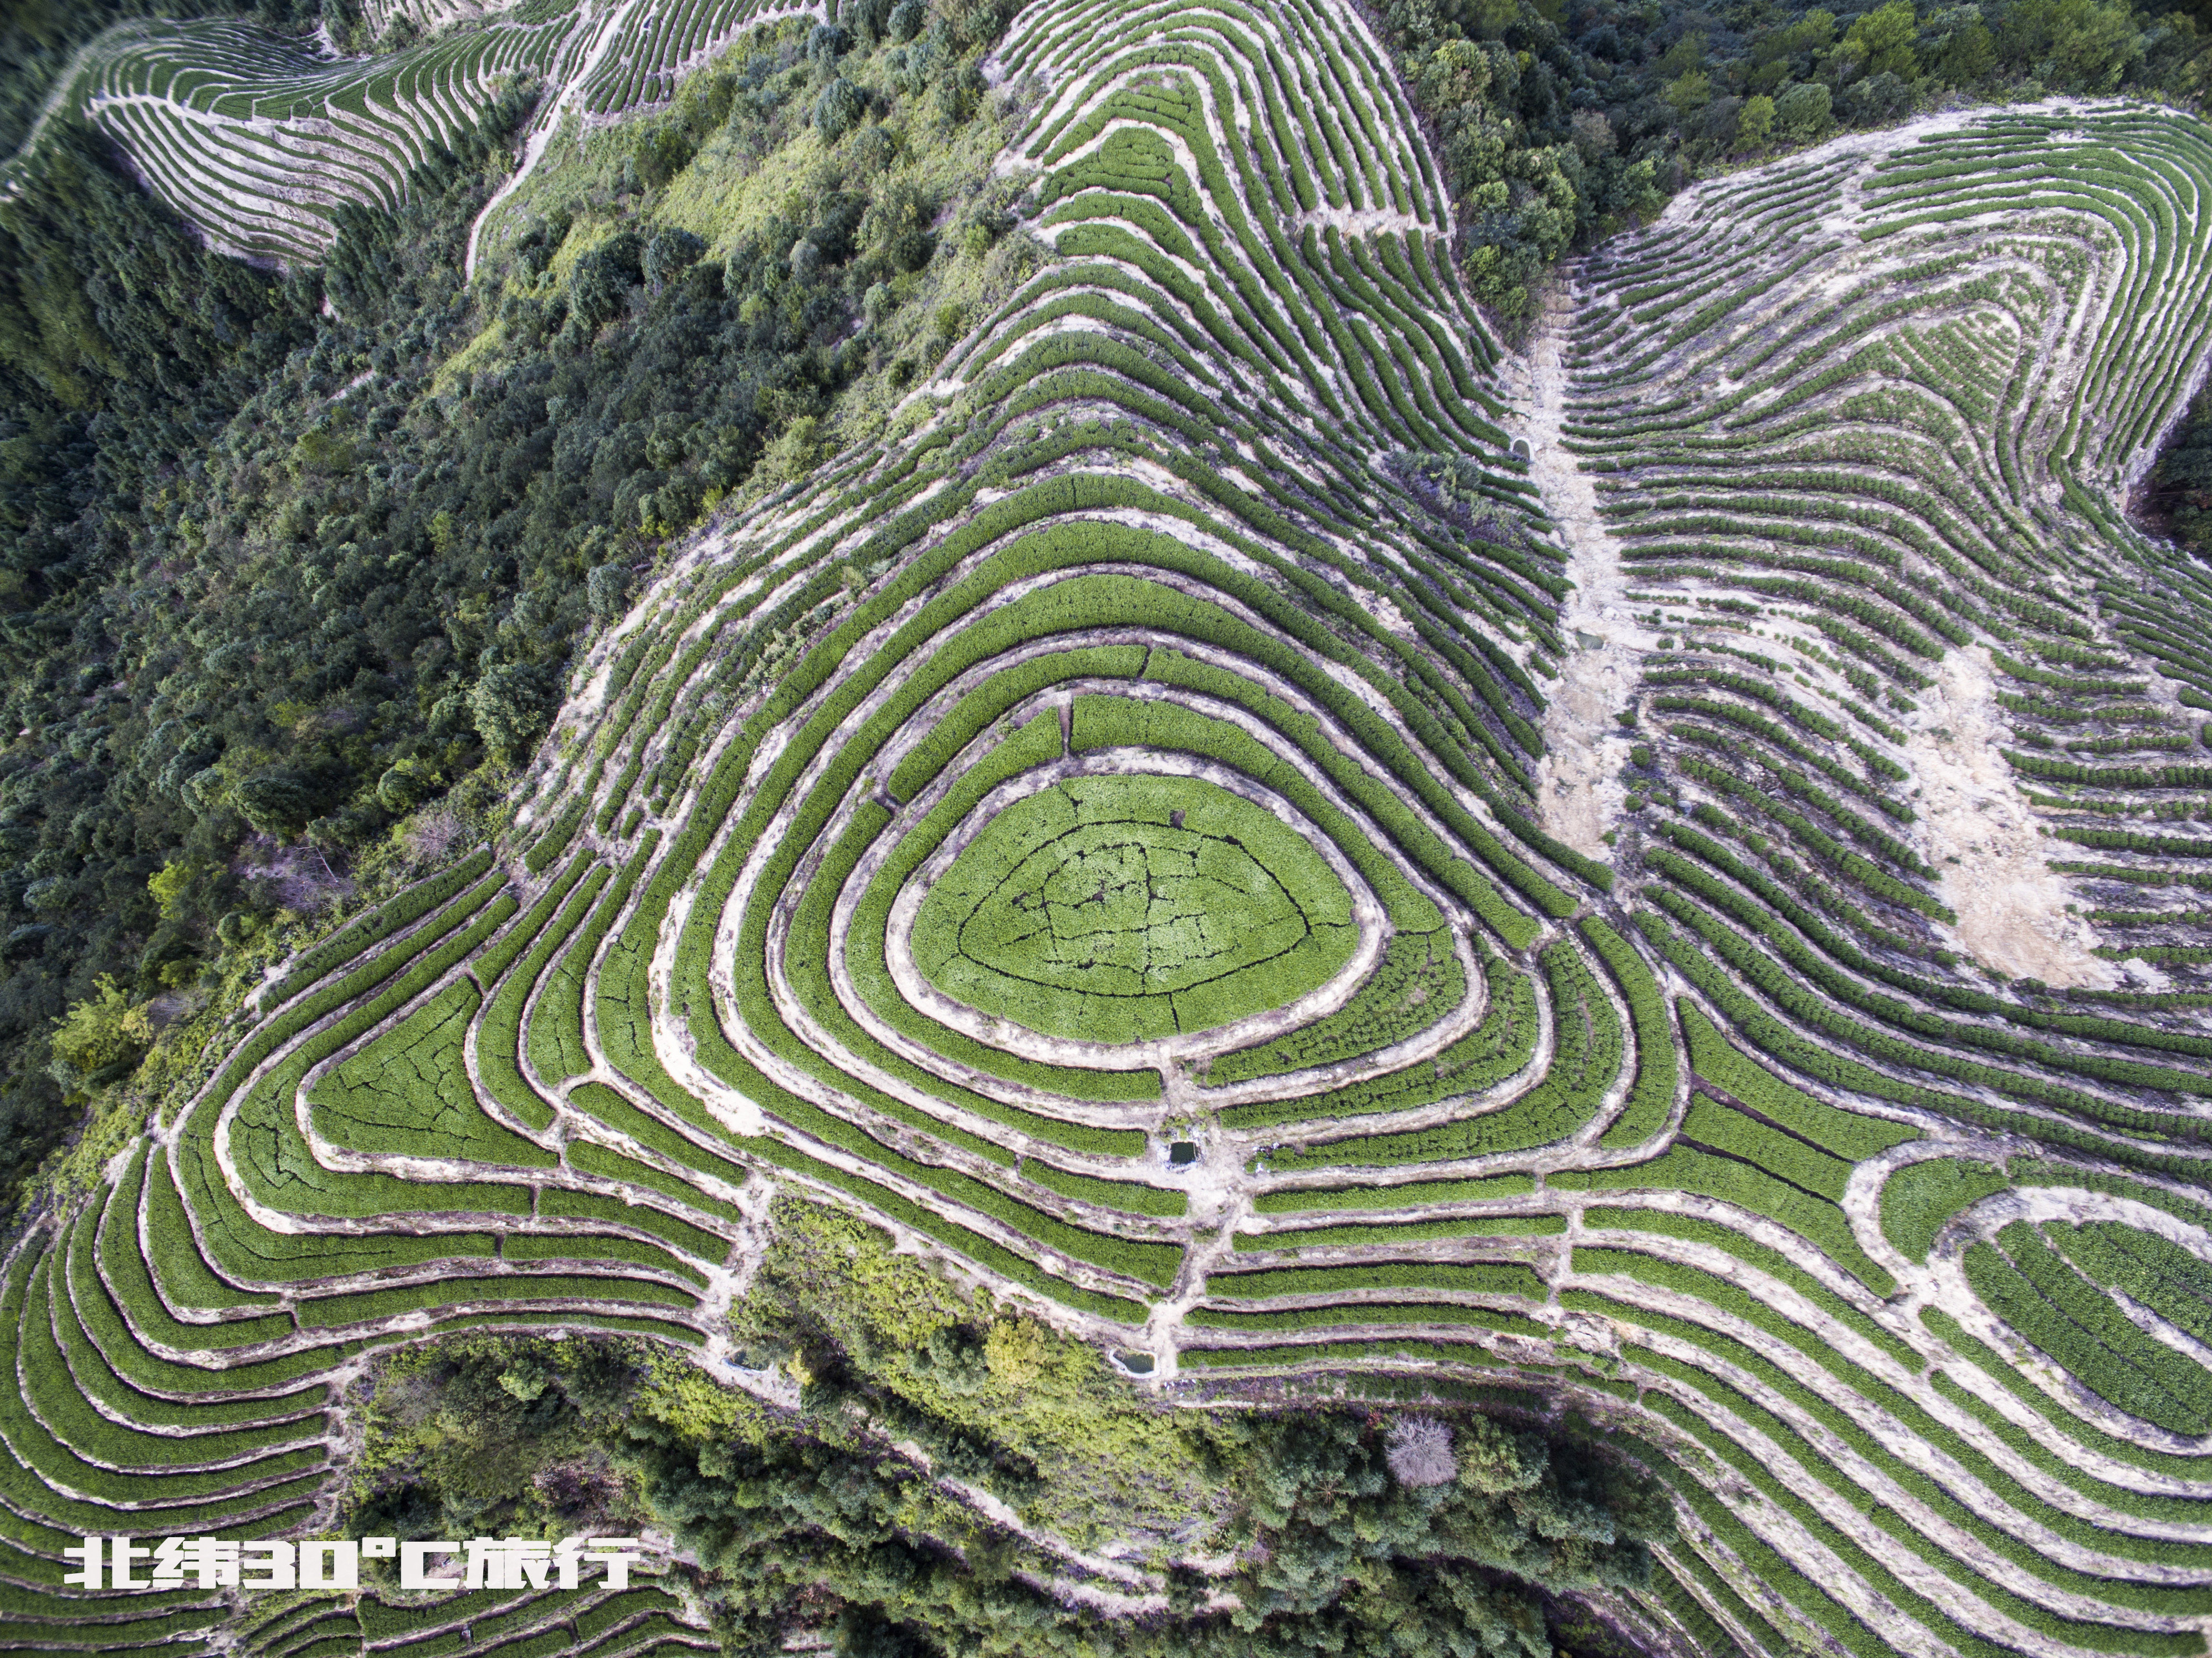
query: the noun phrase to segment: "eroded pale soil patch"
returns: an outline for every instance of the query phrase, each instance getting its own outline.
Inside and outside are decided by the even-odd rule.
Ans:
[[[2065,880],[2047,867],[2052,843],[2039,834],[2036,812],[2021,792],[2001,750],[2012,738],[2002,719],[1986,647],[1951,652],[1937,671],[1936,687],[1922,695],[1906,747],[1906,760],[1919,791],[1920,838],[1929,860],[1940,872],[1942,898],[1960,917],[1955,932],[1960,945],[1982,964],[2013,977],[2033,977],[2054,987],[2116,987],[2123,980],[2115,964],[2090,953],[2100,940],[2087,921],[2066,910],[2075,896]]]
[[[1542,824],[1549,833],[1590,858],[1609,862],[1613,851],[1602,837],[1620,821],[1626,796],[1620,775],[1630,742],[1617,720],[1635,684],[1642,645],[1630,616],[1617,544],[1604,528],[1592,483],[1559,440],[1569,389],[1562,350],[1573,310],[1563,298],[1549,310],[1529,346],[1527,372],[1531,474],[1562,533],[1567,554],[1567,576],[1576,585],[1562,610],[1559,629],[1571,648],[1548,694],[1542,728],[1547,750],[1536,769]]]

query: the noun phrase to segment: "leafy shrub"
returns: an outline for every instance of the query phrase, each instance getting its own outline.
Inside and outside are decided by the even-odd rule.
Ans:
[[[835,143],[862,123],[867,108],[865,93],[853,82],[842,76],[830,82],[819,94],[813,107],[813,122],[824,143]]]
[[[706,242],[693,232],[671,226],[659,228],[644,248],[641,267],[643,280],[657,291],[697,261],[706,250]]]
[[[379,779],[375,788],[379,804],[396,816],[406,813],[432,793],[437,782],[434,773],[410,757],[387,768]]]
[[[315,779],[307,773],[290,768],[276,768],[255,774],[238,785],[232,798],[238,811],[257,832],[285,839],[297,833],[314,814],[323,793]]]
[[[118,1079],[133,1067],[154,1035],[145,1011],[134,1007],[112,976],[103,975],[95,982],[92,995],[75,1004],[56,1024],[51,1047],[58,1078],[71,1087],[94,1086]]]
[[[574,313],[594,327],[612,319],[623,308],[627,293],[643,280],[641,240],[635,231],[626,229],[613,235],[578,258],[568,285],[569,305]]]
[[[1774,101],[1777,135],[1785,143],[1798,144],[1813,143],[1826,136],[1833,125],[1830,89],[1818,82],[1793,86],[1784,92]]]
[[[592,616],[603,622],[617,618],[627,610],[633,575],[628,566],[611,562],[593,568],[586,579],[586,600]]]
[[[554,691],[543,671],[532,665],[510,663],[487,671],[470,691],[470,709],[477,729],[489,749],[515,759],[528,750],[543,732],[550,715]]]

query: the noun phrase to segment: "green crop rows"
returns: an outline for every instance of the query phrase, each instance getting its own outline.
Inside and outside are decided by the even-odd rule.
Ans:
[[[565,0],[490,14],[482,27],[448,32],[383,57],[323,58],[307,44],[228,20],[181,24],[160,32],[116,28],[78,59],[60,94],[125,150],[145,185],[222,249],[254,257],[313,262],[329,253],[344,207],[392,208],[404,199],[409,175],[439,150],[462,150],[520,84],[538,86],[537,118],[550,121],[568,100],[603,119],[667,100],[676,74],[708,63],[767,9],[757,0],[678,0],[628,14],[617,32],[603,31],[604,14]]]
[[[1642,665],[1627,696],[1626,823],[1644,885],[1634,929],[1672,970],[1675,1062],[1600,1141],[1622,1157],[1547,1175],[1545,1193],[1589,1194],[1559,1304],[1606,1322],[1643,1400],[1688,1451],[1676,1494],[1695,1523],[1663,1601],[1699,1646],[1769,1653],[1814,1642],[1871,1655],[1923,1633],[1959,1653],[2197,1651],[2203,1578],[2146,1577],[2142,1565],[2195,1547],[2155,1531],[2199,1506],[2111,1473],[2114,1462],[2200,1482],[2207,1470],[2172,1437],[2205,1433],[2203,1370],[2184,1351],[2204,1323],[2203,1211],[2179,1194],[2203,1185],[2205,1032],[2192,1016],[2202,922],[2140,890],[2190,884],[2208,771],[2188,762],[2195,728],[2145,698],[2146,666],[2193,684],[2211,592],[2197,572],[2129,529],[2112,505],[2191,394],[2212,274],[2196,205],[2212,164],[2212,133],[2112,107],[2072,128],[2039,114],[1988,117],[1872,155],[1822,152],[1706,185],[1676,227],[1606,248],[1580,273],[1564,431],[1621,551]],[[2034,819],[2033,858],[2086,846],[2098,860],[2046,859],[2101,929],[2032,980],[1972,961],[2005,885],[1934,786],[1966,683],[2003,710],[2008,732],[1980,750]],[[1626,938],[1602,952],[1644,1035],[1670,1023]],[[2045,323],[2078,304],[2094,317],[2063,343]],[[1679,1120],[1659,1103],[1660,1079],[1690,1094]],[[1856,222],[1824,218],[1851,191]]]
[[[1202,780],[1154,780],[1109,776],[1059,784],[1001,810],[930,887],[915,923],[915,965],[954,999],[1038,1031],[1109,1044],[1207,1029],[1283,1004],[1320,987],[1348,961],[1356,940],[1349,893],[1309,843],[1258,806]]]
[[[5,1261],[0,1323],[21,1388],[0,1390],[0,1578],[48,1583],[69,1535],[161,1524],[240,1536],[299,1529],[336,1479],[333,1384],[350,1361],[428,1332],[563,1327],[706,1348],[770,1186],[855,1210],[997,1295],[1154,1360],[1151,1386],[1200,1397],[1258,1371],[1388,1370],[1410,1392],[1504,1371],[1662,1447],[1682,1530],[1635,1606],[1716,1655],[2198,1652],[2208,1604],[2212,1252],[2203,915],[2160,890],[2207,886],[2207,769],[2186,758],[2212,687],[2212,582],[2129,528],[2112,504],[2186,398],[2212,333],[2212,136],[2188,115],[2126,107],[1985,112],[1908,143],[1816,153],[1714,179],[1576,268],[1558,423],[1620,555],[1632,672],[1592,749],[1622,788],[1604,841],[1559,827],[1546,702],[1576,663],[1584,556],[1508,428],[1545,435],[1492,378],[1504,349],[1461,291],[1437,163],[1362,24],[1336,8],[1035,3],[1001,43],[1010,155],[1036,267],[977,308],[886,429],[753,506],[666,574],[580,665],[562,750],[527,773],[528,825],[355,919],[289,963],[207,1084],[87,1194],[40,1212]],[[581,14],[547,5],[369,64],[274,58],[227,21],[90,59],[106,123],[159,190],[241,251],[313,258],[337,201],[388,202],[410,155],[529,70],[601,117],[661,97],[757,9],[744,0],[641,5],[582,81]],[[311,1604],[238,1631],[246,1651],[437,1650],[462,1614],[495,1651],[672,1652],[708,1639],[656,1590],[582,1603]],[[2100,930],[2050,984],[1976,961],[1996,874],[1936,787],[1965,714],[2002,712],[1981,757],[2048,834],[2021,833]],[[149,1598],[115,1642],[195,1641],[228,1612]],[[80,1603],[28,1588],[0,1608],[33,1631],[67,1630]],[[296,192],[337,111],[350,121],[347,165]],[[237,130],[245,185],[211,186],[205,133]]]

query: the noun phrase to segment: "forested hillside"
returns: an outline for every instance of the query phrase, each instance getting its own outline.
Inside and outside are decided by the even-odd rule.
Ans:
[[[2212,578],[2188,540],[2211,522],[2212,191],[2197,23],[2090,0],[1827,9],[1214,0],[536,1],[453,21],[446,0],[368,0],[348,13],[126,21],[56,67],[99,18],[27,12],[18,108],[52,114],[0,173],[0,1122],[14,1199],[0,1271],[0,1644],[291,1658],[1374,1655],[1374,1658],[2201,1658],[2212,1623]],[[250,1583],[62,1577],[88,1535],[359,1541],[361,1581],[261,1595]],[[370,1540],[636,1538],[638,1582],[410,1584]]]
[[[158,1024],[187,1009],[199,975],[273,917],[340,901],[396,819],[481,765],[519,755],[544,727],[579,630],[611,614],[660,544],[734,490],[759,493],[879,418],[840,409],[857,376],[896,392],[962,321],[927,295],[886,331],[890,311],[948,280],[968,298],[1021,274],[1006,213],[953,175],[954,133],[982,117],[976,55],[996,14],[971,4],[904,18],[870,3],[819,39],[798,27],[688,82],[673,106],[606,131],[574,183],[535,192],[536,210],[472,284],[460,272],[469,226],[504,173],[537,91],[518,80],[462,149],[420,169],[402,214],[357,213],[324,268],[264,272],[212,255],[131,185],[126,157],[70,118],[47,124],[20,197],[0,205],[0,650],[10,744],[0,759],[0,1141],[14,1179],[37,1165],[94,1091],[127,1078]],[[2080,0],[1914,9],[1904,0],[1850,16],[1815,9],[1398,0],[1385,20],[1410,90],[1433,125],[1461,210],[1465,279],[1510,334],[1549,264],[1645,217],[1696,173],[1962,97],[2196,89],[2204,65],[2194,21]],[[827,88],[861,88],[890,151],[809,173],[737,244],[685,207],[845,106]],[[29,8],[12,15],[1,111],[35,110],[75,48],[130,9]],[[308,27],[317,15],[272,0],[251,15],[276,30]],[[53,1047],[54,1022],[75,1004],[88,1010]],[[932,227],[957,197],[952,235]]]
[[[678,106],[634,131],[617,131],[504,251],[502,276],[468,288],[459,272],[468,228],[508,165],[503,140],[530,106],[527,87],[485,114],[476,143],[422,170],[402,215],[354,213],[326,266],[283,276],[202,252],[92,138],[64,128],[46,140],[32,192],[0,208],[1,326],[11,412],[5,427],[5,756],[0,1016],[9,1066],[1,1139],[16,1176],[36,1164],[95,1090],[128,1077],[161,1020],[183,1011],[204,968],[277,918],[344,901],[354,866],[403,815],[478,767],[514,760],[544,730],[578,630],[617,614],[658,545],[750,479],[757,491],[811,465],[838,395],[871,372],[896,389],[946,343],[937,289],[981,292],[1021,272],[964,152],[992,142],[973,84],[979,12],[941,26],[933,73],[897,80],[852,34],[793,26],[691,83]],[[884,146],[811,173],[718,255],[662,210],[679,174],[695,191],[757,173],[811,125],[833,80],[880,100]],[[47,1033],[72,1003],[88,1007],[53,1047]],[[958,222],[941,238],[929,226],[950,205]]]

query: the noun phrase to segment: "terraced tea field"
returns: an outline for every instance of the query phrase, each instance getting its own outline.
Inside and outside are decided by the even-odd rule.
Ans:
[[[410,174],[440,149],[453,149],[513,86],[537,88],[526,155],[534,164],[564,118],[608,122],[667,103],[682,76],[710,62],[750,25],[821,8],[778,7],[765,0],[535,0],[392,54],[366,58],[325,56],[241,22],[119,24],[84,52],[52,107],[80,114],[116,143],[148,188],[222,252],[313,264],[331,251],[342,206],[390,210],[404,199]],[[0,168],[0,196],[25,161],[21,155]]]
[[[9,1255],[0,1315],[21,1388],[0,1394],[0,1576],[12,1615],[189,1651],[226,1615],[196,1594],[87,1604],[54,1591],[60,1546],[83,1531],[266,1534],[327,1523],[348,1424],[333,1393],[369,1354],[437,1333],[557,1327],[640,1333],[745,1386],[722,1320],[758,1259],[772,1190],[849,1204],[968,1278],[1099,1342],[1174,1398],[1240,1398],[1304,1370],[1419,1390],[1457,1377],[1557,1400],[1667,1450],[1683,1532],[1622,1618],[1656,1649],[1714,1654],[2196,1654],[2212,1612],[2212,1212],[2206,1196],[2205,859],[2208,586],[2119,508],[2203,373],[2212,133],[2190,118],[2119,106],[1990,113],[1838,144],[1704,185],[1589,262],[1527,359],[1506,356],[1457,286],[1437,167],[1377,44],[1349,7],[1087,2],[1024,12],[996,66],[1045,90],[1002,163],[1029,179],[1052,258],[915,390],[905,436],[846,454],[695,546],[595,649],[529,783],[521,833],[368,914],[293,964],[199,1096],[119,1161],[92,1202],[43,1216]],[[532,1601],[331,1613],[332,1650],[486,1649],[554,1615]],[[647,1593],[562,1606],[576,1652],[703,1643]],[[322,1627],[307,1610],[251,1635],[271,1653]]]
[[[1623,848],[1637,859],[1634,925],[1669,974],[1698,1086],[1672,1150],[1647,1172],[1581,1175],[1591,1187],[1644,1181],[1686,1156],[1729,1163],[1729,1199],[1797,1234],[1716,1238],[1712,1208],[1606,1218],[1680,1241],[1644,1254],[1577,1244],[1571,1303],[1638,1329],[1627,1356],[1668,1382],[1643,1395],[1713,1459],[1698,1510],[1715,1571],[1730,1552],[1766,1590],[1702,1586],[1740,1637],[1787,1606],[1844,1640],[2109,1651],[2195,1650],[2204,1611],[2203,1383],[2203,1104],[2209,1081],[2201,918],[2160,891],[2199,885],[2201,844],[2159,827],[2206,814],[2200,677],[2205,591],[2195,564],[2134,531],[2118,510],[2204,374],[2204,130],[2132,111],[2057,108],[1945,124],[1879,145],[1851,142],[1699,190],[1648,234],[1620,242],[1583,270],[1564,351],[1539,355],[1536,396],[1582,468],[1561,496],[1597,598],[1577,597],[1632,706]],[[1741,1270],[1751,1238],[1812,1272],[1792,1297]],[[1738,1258],[1724,1278],[1685,1248],[1693,1237]],[[1764,1205],[1741,1194],[1752,1166],[1780,1182]],[[1851,1114],[1805,1118],[1811,1091]]]

